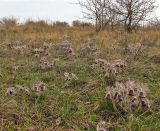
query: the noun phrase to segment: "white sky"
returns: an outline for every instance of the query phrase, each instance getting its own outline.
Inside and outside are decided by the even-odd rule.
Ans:
[[[82,18],[81,8],[77,5],[76,4],[72,4],[70,3],[75,3],[78,1],[76,0],[0,0],[0,18],[5,17],[9,17],[13,16],[19,19],[21,22],[27,19],[27,18],[38,19],[45,19],[53,21],[59,20],[60,21],[66,21],[70,23],[74,20],[77,19],[78,19],[78,17]],[[156,12],[156,16],[160,16],[160,8],[158,8]],[[157,0],[157,3],[160,4],[160,0]]]

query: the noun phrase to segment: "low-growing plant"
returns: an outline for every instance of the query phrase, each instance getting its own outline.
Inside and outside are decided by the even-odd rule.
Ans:
[[[117,109],[120,108],[124,111],[128,113],[133,113],[134,110],[139,109],[145,110],[150,108],[151,104],[151,103],[147,97],[147,93],[148,89],[144,84],[140,84],[134,81],[130,81],[130,80],[123,83],[116,82],[114,86],[108,88],[107,90],[106,97],[105,95],[106,100],[112,103]]]

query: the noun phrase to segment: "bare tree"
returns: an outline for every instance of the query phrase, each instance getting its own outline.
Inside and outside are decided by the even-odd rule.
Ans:
[[[108,10],[111,2],[109,1],[111,0],[87,0],[83,1],[79,0],[78,3],[82,8],[83,11],[82,12],[84,16],[84,18],[85,18],[94,22],[96,27],[96,30],[97,32],[105,28],[106,24],[109,22],[108,17],[109,19],[108,14]]]
[[[114,10],[114,5],[111,1],[110,4],[110,5],[106,13],[107,13],[108,19],[107,17],[108,21],[108,23],[111,27],[112,29],[112,31],[117,24],[119,26],[120,25],[119,20],[120,18],[118,17],[120,17],[118,13]]]
[[[124,23],[124,27],[127,32],[132,32],[133,28],[140,24],[140,22],[144,21],[149,14],[152,13],[156,6],[155,5],[155,0],[115,0],[114,3],[114,8],[111,10],[115,12],[120,16],[120,21],[118,22],[122,22]]]
[[[160,19],[157,17],[153,17],[155,18],[150,19],[147,24],[147,27],[159,29],[160,27]]]

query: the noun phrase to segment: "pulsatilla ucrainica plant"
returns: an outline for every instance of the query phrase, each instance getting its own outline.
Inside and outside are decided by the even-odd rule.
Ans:
[[[144,84],[139,83],[130,80],[123,83],[117,82],[114,85],[114,86],[108,88],[107,91],[105,98],[107,102],[109,102],[114,105],[115,108],[117,109],[121,109],[127,113],[131,113],[136,110],[140,109],[142,110],[146,110],[150,108],[151,104],[151,103],[147,97],[148,89]]]

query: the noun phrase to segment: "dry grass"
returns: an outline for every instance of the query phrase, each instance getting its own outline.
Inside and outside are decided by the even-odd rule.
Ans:
[[[127,34],[122,31],[112,31],[106,30],[97,34],[90,28],[84,28],[66,27],[22,25],[6,28],[0,26],[0,126],[1,130],[55,130],[57,131],[66,130],[70,131],[75,130],[109,130],[152,130],[156,131],[160,130],[160,95],[160,78],[160,31],[156,30],[139,30],[131,34]],[[135,108],[132,112],[124,110],[119,103],[112,102],[104,97],[108,90],[117,82],[124,83],[129,80],[133,80],[146,85],[150,89],[147,93],[147,98],[151,104],[145,108]],[[65,39],[69,44],[64,43]],[[128,91],[132,90],[130,86]],[[127,98],[124,96],[123,101]]]

